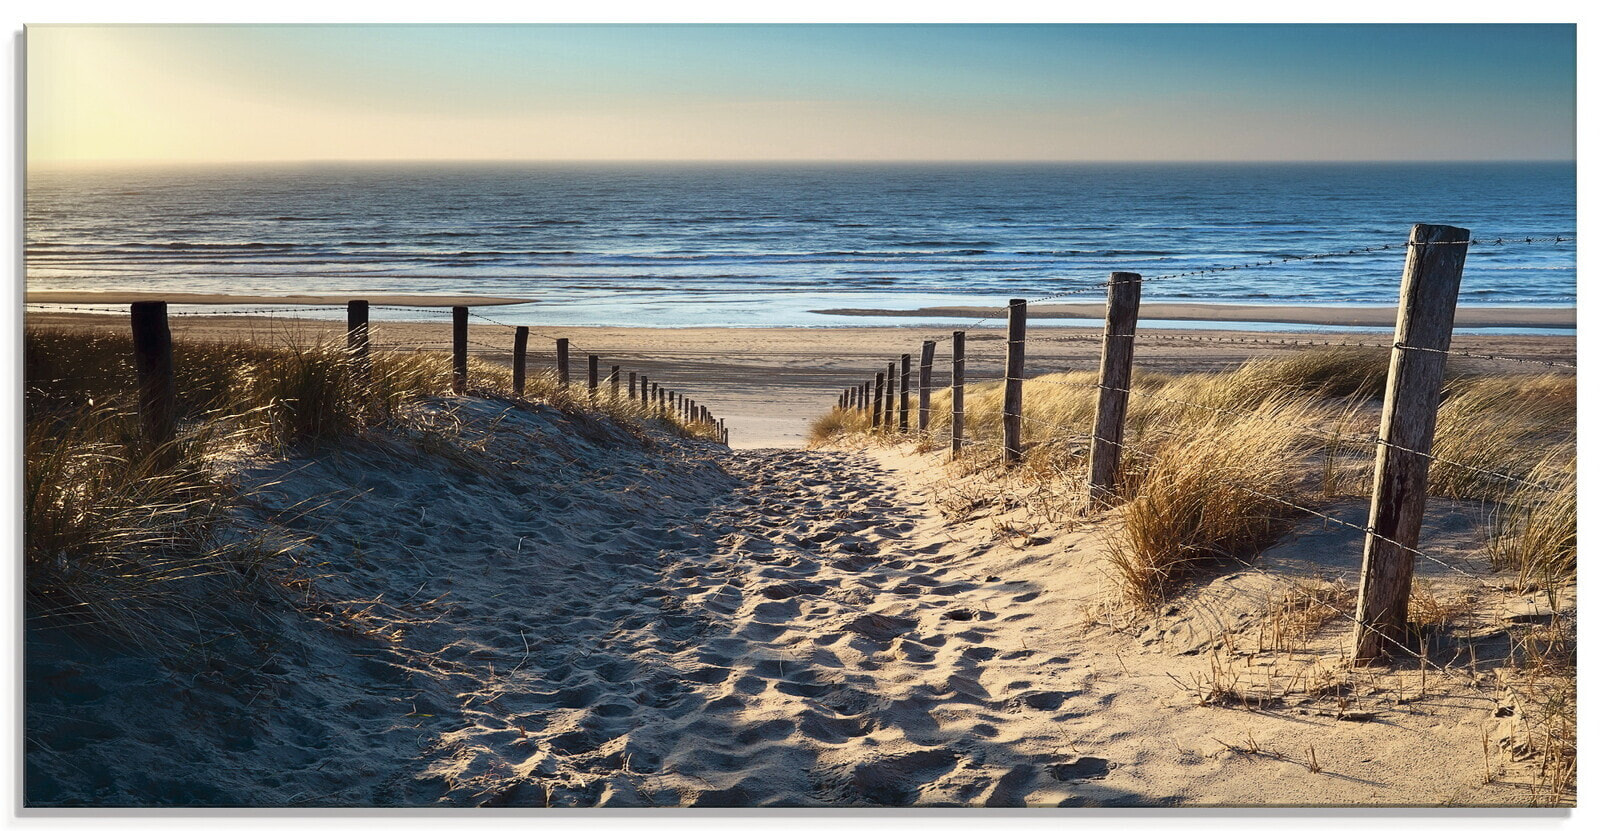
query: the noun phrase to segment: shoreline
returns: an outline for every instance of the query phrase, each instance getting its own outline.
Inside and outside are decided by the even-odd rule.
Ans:
[[[309,311],[337,308],[354,299],[366,299],[375,304],[436,308],[452,306],[504,306],[542,303],[539,299],[521,297],[398,293],[261,295],[196,292],[41,290],[25,292],[27,304],[118,305],[150,300],[165,300],[172,304],[266,306],[303,305]],[[1260,332],[1260,325],[1392,328],[1396,318],[1396,306],[1268,305],[1158,301],[1142,303],[1140,319],[1148,323],[1179,322],[1253,324],[1247,329]],[[1457,329],[1482,328],[1544,330],[1571,330],[1577,328],[1577,306],[1548,307],[1484,306],[1462,305],[1456,309],[1455,324]],[[904,309],[848,307],[806,310],[808,314],[838,318],[906,318],[905,327],[944,328],[946,320],[959,322],[988,318],[1003,310],[1000,306],[952,305]],[[1105,306],[1099,302],[1029,304],[1030,320],[1102,320]],[[841,326],[815,323],[725,328],[773,329],[813,329],[856,328],[840,320]],[[584,329],[603,329],[615,325],[608,323],[571,324]],[[720,326],[692,325],[678,328],[724,328]]]
[[[1322,326],[1394,326],[1396,306],[1298,306],[1173,302],[1141,303],[1140,314],[1144,320],[1284,324]],[[1454,324],[1461,328],[1573,329],[1577,322],[1577,307],[1552,307],[1458,306]],[[908,310],[845,308],[812,310],[816,314],[852,317],[972,318],[995,312],[995,308],[974,306],[934,306]],[[1029,319],[1101,319],[1104,315],[1104,303],[1048,303],[1028,306]]]

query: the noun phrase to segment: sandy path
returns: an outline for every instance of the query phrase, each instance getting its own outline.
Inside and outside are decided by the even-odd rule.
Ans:
[[[893,448],[870,451],[733,450],[660,436],[636,436],[579,415],[485,399],[443,399],[422,409],[446,430],[385,436],[330,452],[257,464],[241,473],[246,515],[273,518],[309,538],[289,597],[247,610],[239,628],[161,663],[118,649],[96,652],[49,632],[30,645],[29,798],[30,804],[669,806],[1415,804],[1515,802],[1517,793],[1482,785],[1478,735],[1495,707],[1492,694],[1470,682],[1357,724],[1329,719],[1316,703],[1265,713],[1201,706],[1173,681],[1206,672],[1222,621],[1248,618],[1273,582],[1218,581],[1225,597],[1191,603],[1134,634],[1103,625],[1105,557],[1096,527],[1037,527],[1019,543],[1000,521],[1028,522],[1019,501],[980,481],[995,503],[984,521],[947,522],[938,507],[962,481],[931,457]],[[1314,553],[1316,570],[1347,569],[1360,554],[1360,538],[1312,532],[1263,563]],[[1326,769],[1314,771],[1300,759],[1314,744]],[[1258,741],[1271,752],[1246,755],[1225,748]]]

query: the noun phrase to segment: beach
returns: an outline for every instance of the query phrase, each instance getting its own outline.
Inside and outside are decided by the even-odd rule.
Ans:
[[[726,420],[734,448],[803,446],[810,420],[828,410],[844,387],[866,381],[904,353],[918,354],[922,340],[947,338],[952,328],[937,326],[810,328],[741,328],[545,327],[533,326],[528,361],[533,370],[554,368],[554,338],[570,338],[575,372],[582,373],[588,352],[601,355],[602,375],[615,363],[625,373],[638,372],[692,397]],[[1179,372],[1223,369],[1252,358],[1287,354],[1309,343],[1354,343],[1383,348],[1393,341],[1387,334],[1326,332],[1277,334],[1257,330],[1179,329],[1150,333],[1202,340],[1141,340],[1134,359],[1139,368]],[[263,316],[198,315],[171,318],[174,335],[219,339],[344,338],[344,323]],[[1028,344],[1029,373],[1098,368],[1098,329],[1037,328]],[[1574,360],[1576,345],[1572,335],[1457,335],[1456,349],[1561,362]],[[967,330],[968,378],[975,381],[998,376],[1004,363],[1003,319],[976,320],[978,314],[995,312],[975,309],[960,324]],[[450,323],[380,322],[372,324],[373,344],[437,350],[449,349]],[[509,364],[513,331],[474,317],[470,331],[473,355]],[[29,311],[29,325],[89,327],[125,332],[126,320],[120,316]],[[948,384],[948,352],[935,351],[935,383]],[[1497,371],[1537,371],[1538,364],[1499,363]],[[129,296],[103,294],[82,302],[123,303]],[[373,304],[409,304],[408,297],[372,297]],[[248,298],[216,294],[211,302],[248,303]],[[1244,316],[1268,316],[1273,307],[1255,307]],[[1227,338],[1284,342],[1244,344],[1226,343]],[[1238,312],[1218,312],[1217,321],[1233,320]],[[1553,318],[1572,311],[1550,310]],[[1493,312],[1512,315],[1515,309]]]

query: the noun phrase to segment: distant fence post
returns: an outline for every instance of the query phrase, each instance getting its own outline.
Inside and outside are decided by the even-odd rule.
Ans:
[[[599,369],[599,356],[591,354],[588,359],[587,387],[590,401],[594,402],[598,400]]]
[[[467,344],[468,306],[452,306],[453,336],[453,361],[452,390],[454,394],[460,395],[465,393],[467,385]]]
[[[569,345],[569,340],[565,338],[559,338],[555,340],[558,381],[562,387],[570,386]]]
[[[347,305],[347,350],[358,378],[364,384],[370,381],[369,303],[365,300],[350,300]]]
[[[884,418],[882,426],[885,431],[892,430],[894,425],[894,408],[897,383],[897,365],[895,361],[890,361],[887,368],[886,385],[886,393],[884,405]]]
[[[924,341],[922,345],[921,360],[919,371],[918,398],[918,432],[924,434],[928,431],[930,416],[932,375],[935,345],[935,341]]]
[[[872,426],[875,430],[881,426],[883,417],[883,405],[885,377],[884,373],[880,372],[875,374],[873,398]]]
[[[526,358],[529,328],[525,326],[515,327],[513,351],[513,394],[517,397],[524,397],[526,376]]]
[[[165,301],[140,301],[131,304],[131,323],[135,365],[139,387],[140,414],[144,439],[150,451],[161,453],[160,466],[167,467],[175,462],[174,448],[170,444],[175,437],[177,400],[172,345]]]
[[[1417,545],[1425,507],[1429,459],[1433,438],[1460,283],[1471,235],[1468,230],[1449,226],[1417,224],[1411,230],[1401,287],[1395,334],[1378,441],[1373,489],[1356,612],[1353,657],[1357,665],[1378,661],[1390,644],[1403,642]]]
[[[1027,301],[1023,299],[1013,299],[1009,301],[1008,316],[1006,364],[1003,406],[1003,460],[1007,465],[1020,461],[1022,457],[1021,435],[1022,431],[1022,404]]]
[[[1090,473],[1089,484],[1091,503],[1100,507],[1110,506],[1114,498],[1131,378],[1133,346],[1142,286],[1141,274],[1113,271],[1108,285],[1106,319],[1103,339],[1097,409],[1089,462]]]
[[[636,370],[628,372],[628,397],[630,401],[637,400],[638,396],[637,394],[638,384],[640,377]]]
[[[677,395],[675,391],[668,390],[666,394],[666,414],[675,416],[677,408]]]
[[[611,398],[614,402],[620,400],[620,387],[621,371],[619,365],[612,365],[610,369],[609,381],[610,385],[610,394]]]
[[[956,458],[961,453],[963,439],[965,414],[964,409],[964,389],[965,357],[964,353],[965,331],[954,331],[952,335],[952,366],[951,387],[952,391],[951,406],[952,419],[951,424],[951,459]]]
[[[901,373],[899,406],[898,413],[898,428],[901,433],[906,433],[909,429],[909,399],[911,354],[903,353],[901,357],[900,373]]]

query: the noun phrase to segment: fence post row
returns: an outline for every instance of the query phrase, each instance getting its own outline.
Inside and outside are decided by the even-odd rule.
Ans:
[[[911,357],[910,353],[902,353],[900,369],[901,373],[900,394],[898,417],[898,428],[901,433],[909,432],[909,394]]]
[[[513,394],[517,397],[523,397],[525,392],[527,344],[529,333],[529,326],[516,326],[514,335],[513,356]]]
[[[1401,285],[1395,335],[1378,440],[1373,489],[1357,604],[1353,657],[1358,666],[1378,660],[1390,644],[1403,642],[1414,564],[1413,550],[1418,543],[1425,506],[1429,458],[1423,455],[1431,452],[1446,359],[1470,232],[1452,226],[1419,224],[1412,227]]]
[[[570,385],[569,348],[569,340],[565,338],[558,338],[555,342],[558,380],[561,386],[566,387]]]
[[[1101,507],[1109,506],[1114,498],[1131,379],[1133,348],[1142,284],[1141,274],[1126,272],[1112,272],[1107,291],[1107,310],[1103,341],[1096,417],[1089,457],[1090,476],[1089,487],[1091,503]]]
[[[952,335],[952,364],[951,387],[952,391],[951,406],[952,417],[951,424],[951,459],[956,458],[961,453],[964,428],[964,388],[965,358],[964,351],[965,331],[954,331]]]
[[[139,387],[140,412],[143,435],[148,451],[159,453],[158,465],[169,468],[176,460],[172,442],[176,434],[176,386],[171,338],[165,301],[140,301],[131,304],[131,324],[135,366]]]
[[[452,306],[453,337],[453,360],[452,391],[458,395],[465,394],[467,383],[467,344],[468,306]]]
[[[925,340],[922,345],[918,387],[918,433],[926,433],[929,423],[930,416],[932,373],[934,356],[935,342]]]
[[[1022,403],[1027,301],[1023,299],[1011,299],[1008,308],[1007,346],[1003,412],[1003,460],[1007,465],[1021,461]]]

